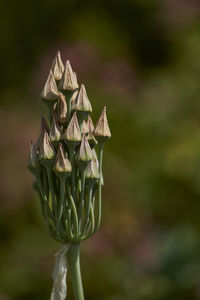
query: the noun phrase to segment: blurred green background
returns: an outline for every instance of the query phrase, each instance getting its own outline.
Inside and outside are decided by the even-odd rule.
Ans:
[[[103,189],[103,215],[101,229],[94,237],[82,244],[81,263],[86,300],[186,300],[200,299],[200,99],[200,2],[196,0],[126,0],[78,1],[72,0],[0,1],[0,77],[0,144],[1,148],[0,167],[0,300],[36,300],[49,299],[52,282],[51,276],[55,253],[59,248],[59,244],[52,240],[49,236],[40,212],[39,202],[31,187],[33,178],[26,169],[26,159],[28,155],[30,139],[36,140],[39,129],[41,113],[45,113],[45,109],[38,96],[43,86],[56,51],[60,50],[64,60],[69,59],[78,75],[79,83],[84,83],[93,106],[95,122],[103,107],[107,106],[109,122],[113,138],[105,145],[104,166],[105,185]],[[69,281],[69,299],[73,299],[71,286]]]

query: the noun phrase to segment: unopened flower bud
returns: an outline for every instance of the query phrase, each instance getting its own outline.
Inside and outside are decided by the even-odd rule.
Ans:
[[[93,133],[94,129],[94,125],[92,120],[90,116],[88,116],[87,125],[88,125],[89,133]]]
[[[104,107],[99,119],[95,127],[94,131],[94,135],[97,140],[100,144],[105,142],[107,139],[111,137],[111,133],[109,127],[106,114],[106,107]]]
[[[58,142],[60,140],[61,134],[61,130],[58,124],[57,124],[55,115],[54,113],[52,124],[50,130],[50,135],[49,133],[50,141],[53,142]]]
[[[41,119],[41,123],[40,127],[39,134],[36,144],[37,149],[39,149],[41,145],[44,138],[44,134],[45,132],[49,133],[49,128],[46,121],[44,117],[42,115]]]
[[[41,98],[44,100],[51,101],[55,102],[59,97],[59,94],[54,76],[52,72],[52,70],[50,70],[47,80],[43,89],[41,93]]]
[[[92,107],[87,95],[85,87],[82,83],[78,94],[75,101],[75,106],[74,104],[73,109],[79,112],[88,112],[86,113],[92,112]]]
[[[92,160],[93,158],[92,150],[91,149],[86,136],[87,135],[83,134],[78,156],[78,160],[84,162],[88,162]]]
[[[65,64],[64,71],[61,78],[59,86],[60,90],[64,92],[74,91],[78,88],[78,84],[76,75],[73,71],[70,63],[68,59]]]
[[[62,124],[66,123],[67,117],[67,107],[66,100],[63,94],[61,92],[60,95],[59,102],[57,104],[57,118],[58,122]]]
[[[60,51],[58,51],[53,61],[51,68],[53,74],[56,81],[59,81],[61,79],[64,69],[64,65],[61,58]]]
[[[53,169],[54,171],[57,175],[58,176],[62,175],[66,175],[72,171],[72,169],[71,165],[64,152],[62,144],[60,142],[59,149],[59,150],[56,157],[55,162]]]
[[[86,179],[91,180],[95,180],[95,182],[98,178],[99,180],[100,175],[98,170],[98,166],[97,159],[92,159],[94,160],[90,161],[86,169],[86,174],[85,172]]]
[[[80,142],[81,140],[81,133],[77,117],[76,112],[74,112],[74,113],[69,124],[62,137],[62,139],[72,142]]]
[[[40,159],[41,161],[50,160],[54,159],[55,156],[55,152],[53,147],[50,141],[49,136],[47,132],[46,133],[45,131],[44,136],[40,149]]]
[[[39,154],[36,147],[31,140],[30,145],[30,151],[29,156],[27,162],[27,166],[30,171],[34,174],[36,169],[40,169],[39,156]]]
[[[84,119],[81,130],[82,135],[84,132],[84,134],[88,134],[89,133],[89,129],[87,124]]]

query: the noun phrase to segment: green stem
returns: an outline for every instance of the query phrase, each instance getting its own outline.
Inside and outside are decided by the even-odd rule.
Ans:
[[[85,185],[85,170],[81,170],[81,196],[79,205],[78,209],[78,213],[79,227],[79,232],[81,229],[81,225],[82,213],[84,201]]]
[[[90,208],[92,196],[93,189],[91,185],[88,193],[88,195],[89,193],[88,198],[86,202],[85,213],[85,217],[82,230],[82,234],[81,235],[83,236],[86,230],[87,225],[89,220]]]
[[[69,201],[71,208],[73,212],[74,228],[74,234],[75,240],[78,236],[78,218],[76,206],[74,202],[74,200],[71,194],[69,184],[67,181],[67,191],[69,199]],[[69,222],[68,225],[70,224]],[[72,228],[71,229],[72,231]]]
[[[68,261],[69,269],[70,274],[73,288],[75,300],[84,300],[84,296],[82,283],[80,265],[80,243],[73,243],[67,253],[67,257]]]
[[[102,171],[102,167],[103,151],[103,144],[100,144],[99,147],[99,167],[100,177],[98,181],[98,192],[97,209],[97,220],[94,230],[93,234],[98,230],[100,225],[101,219],[101,212],[102,208],[101,201],[101,187]]]
[[[63,177],[64,178],[60,178],[60,200],[59,204],[58,217],[56,227],[56,232],[59,237],[59,227],[62,216],[64,206],[65,196],[65,178]]]
[[[70,148],[70,162],[72,167],[71,178],[72,195],[74,199],[75,203],[76,201],[76,188],[75,173],[75,167],[73,159],[74,149],[75,148]]]
[[[56,216],[57,218],[57,205],[54,192],[53,185],[53,181],[52,176],[51,167],[47,167],[47,174],[48,178],[49,186],[50,191],[52,200],[52,205],[55,218]]]

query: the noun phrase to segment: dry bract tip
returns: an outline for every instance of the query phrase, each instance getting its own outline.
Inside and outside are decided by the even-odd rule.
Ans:
[[[66,130],[63,135],[63,139],[65,139],[69,141],[76,142],[82,141],[81,140],[81,133],[77,117],[76,113],[75,111],[68,126]]]
[[[52,124],[50,130],[50,139],[52,142],[57,141],[59,141],[61,136],[61,130],[58,124],[57,124],[55,115],[54,113]]]
[[[72,169],[71,165],[64,152],[62,144],[59,145],[59,150],[56,157],[54,166],[53,168],[56,173],[70,173]]]
[[[40,147],[40,159],[43,160],[50,160],[54,158],[55,156],[55,152],[53,147],[50,141],[49,136],[47,132],[46,133],[45,131],[44,136],[42,143]]]
[[[59,87],[61,91],[73,91],[77,89],[78,88],[78,84],[76,75],[73,71],[70,63],[68,59],[65,64],[64,71],[61,78],[60,82]]]
[[[84,133],[82,136],[82,139],[79,152],[78,159],[79,161],[88,162],[92,160],[93,158],[92,150],[91,149],[86,136]]]
[[[106,114],[106,107],[104,107],[101,115],[100,116],[100,117],[95,127],[94,131],[94,135],[97,139],[101,137],[105,138],[104,139],[104,141],[112,136],[111,135],[111,134]]]
[[[47,100],[54,100],[58,99],[59,95],[59,94],[54,76],[52,72],[52,70],[50,70],[47,80],[43,89],[41,93],[41,98]]]
[[[59,81],[61,79],[64,69],[64,65],[61,58],[60,51],[58,51],[53,61],[51,68],[52,72],[54,76],[55,80]]]
[[[76,98],[74,108],[76,111],[91,112],[92,112],[92,107],[87,95],[85,87],[82,83],[78,94]]]

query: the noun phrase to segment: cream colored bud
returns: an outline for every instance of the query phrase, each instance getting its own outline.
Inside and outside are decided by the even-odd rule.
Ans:
[[[40,148],[40,160],[52,160],[55,156],[55,152],[53,147],[50,141],[49,136],[47,132],[45,132],[44,135],[43,141]]]
[[[61,58],[60,51],[58,51],[53,61],[51,68],[53,75],[55,80],[58,81],[61,79],[64,69],[64,65]]]
[[[111,134],[107,119],[106,112],[106,107],[104,107],[101,115],[100,116],[98,121],[96,125],[93,133],[96,139],[100,142],[104,142],[109,138],[111,137]]]
[[[88,116],[87,125],[88,125],[89,133],[93,133],[94,129],[94,125],[92,120],[90,116]]]
[[[74,110],[82,112],[92,112],[92,107],[87,95],[85,87],[82,83],[78,94],[75,101]]]
[[[65,173],[63,174],[70,173],[72,170],[72,168],[70,163],[66,156],[66,154],[64,153],[62,144],[59,145],[59,150],[56,157],[55,162],[53,169],[56,173]]]
[[[65,64],[64,71],[60,81],[59,86],[60,90],[64,92],[70,91],[74,91],[74,90],[78,89],[78,84],[76,75],[73,71],[70,63],[68,59]]]
[[[81,132],[82,134],[85,133],[83,134],[88,134],[89,133],[89,129],[87,123],[86,124],[85,120],[83,120]]]
[[[86,136],[84,133],[82,136],[82,139],[79,152],[78,156],[78,160],[80,161],[87,162],[91,161],[93,158],[92,150],[91,149]]]
[[[69,124],[62,137],[62,139],[66,139],[67,141],[76,142],[80,142],[81,140],[81,133],[77,117],[76,112],[74,112],[74,113]]]
[[[55,100],[59,98],[59,94],[54,76],[52,72],[52,70],[50,70],[47,80],[43,89],[41,93],[41,98],[45,100]]]
[[[54,113],[53,119],[50,130],[50,135],[49,133],[50,141],[52,142],[59,141],[61,136],[61,129],[57,123],[56,121],[56,117]]]

